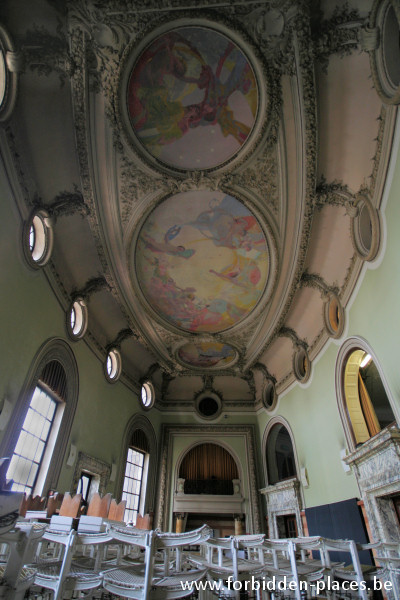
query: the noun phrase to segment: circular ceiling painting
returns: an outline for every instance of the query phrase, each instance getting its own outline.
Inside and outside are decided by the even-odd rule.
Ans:
[[[237,354],[234,348],[229,345],[217,342],[209,341],[203,342],[188,343],[179,348],[177,354],[177,358],[184,364],[190,367],[203,368],[222,368],[226,367],[236,360]]]
[[[127,107],[131,125],[138,140],[153,157],[172,167],[183,169],[207,169],[216,167],[234,156],[248,138],[256,118],[258,102],[257,84],[253,70],[248,60],[241,50],[225,36],[215,30],[197,26],[179,28],[165,33],[153,41],[140,55],[129,76],[127,94]]]
[[[195,190],[177,194],[162,202],[148,217],[140,231],[135,250],[136,277],[147,300],[156,312],[173,325],[192,332],[217,332],[233,326],[249,314],[257,304],[267,283],[270,263],[267,243],[264,232],[254,215],[238,200],[221,192]]]

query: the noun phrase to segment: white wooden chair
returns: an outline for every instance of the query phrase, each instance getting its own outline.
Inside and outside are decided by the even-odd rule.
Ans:
[[[35,579],[35,585],[52,590],[55,600],[61,600],[67,592],[83,591],[89,592],[101,586],[102,580],[100,570],[104,556],[104,547],[112,541],[112,537],[105,531],[98,531],[99,527],[87,523],[94,523],[92,518],[81,518],[77,531],[71,529],[72,523],[72,517],[62,517],[52,516],[50,527],[44,535],[43,539],[59,548],[51,557],[47,557],[43,553],[39,556],[36,564],[37,572]],[[81,552],[85,547],[91,550],[88,554]]]
[[[31,562],[36,550],[36,547],[43,534],[46,526],[26,523],[16,523],[16,528],[0,535],[0,542],[5,545],[7,549],[7,553],[3,556],[3,560],[0,564],[0,595],[2,598],[19,600],[23,598],[27,589],[32,585],[36,573],[35,569],[27,565]]]
[[[206,569],[193,569],[182,560],[182,549],[186,546],[203,543],[211,535],[211,529],[206,526],[196,530],[180,534],[164,533],[143,530],[127,527],[120,527],[111,525],[110,532],[115,540],[138,547],[144,550],[144,559],[131,566],[122,566],[103,572],[103,588],[115,595],[136,600],[148,600],[181,598],[191,594],[190,584],[202,579],[205,575]],[[157,564],[156,553],[161,554],[161,559]]]
[[[325,557],[326,571],[333,578],[340,582],[346,581],[357,582],[357,590],[350,590],[353,596],[362,600],[368,600],[368,592],[365,583],[375,576],[379,576],[383,574],[383,570],[378,568],[373,565],[362,565],[359,557],[358,550],[366,549],[365,545],[358,544],[352,540],[334,540],[322,538],[323,549]],[[343,552],[349,554],[350,563],[347,567],[342,564],[333,564],[331,558],[331,552]],[[337,597],[341,597],[339,592]]]

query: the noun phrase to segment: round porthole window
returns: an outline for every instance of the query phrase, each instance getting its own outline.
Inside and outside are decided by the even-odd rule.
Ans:
[[[304,383],[309,379],[311,372],[311,363],[309,359],[307,351],[303,348],[299,348],[293,355],[293,369],[296,379],[300,382]]]
[[[47,263],[50,257],[53,243],[53,232],[49,215],[44,211],[36,211],[31,217],[26,224],[24,232],[24,248],[25,254],[30,266],[41,267]]]
[[[72,304],[67,314],[67,328],[70,335],[73,339],[79,339],[83,337],[86,331],[88,320],[88,310],[83,298],[77,298]]]
[[[275,383],[271,380],[267,380],[265,383],[262,394],[262,401],[265,408],[269,411],[273,410],[275,408],[277,401],[277,396],[276,392]]]
[[[0,23],[0,121],[4,121],[9,118],[14,108],[16,99],[18,74],[22,67],[22,54],[16,51],[10,36]]]
[[[153,384],[149,381],[147,381],[142,384],[141,389],[141,396],[140,398],[142,406],[146,409],[150,409],[154,405],[155,399],[155,393]]]
[[[324,316],[325,326],[328,332],[331,337],[338,338],[343,333],[344,325],[344,311],[339,299],[335,294],[331,294],[327,300],[324,305]]]
[[[352,218],[351,229],[353,244],[358,255],[364,260],[371,261],[376,257],[379,249],[379,244],[380,230],[378,213],[367,197],[361,195],[356,204],[358,211],[356,216]]]
[[[207,391],[200,394],[196,399],[195,407],[197,412],[201,418],[205,419],[210,420],[217,418],[220,414],[222,410],[222,402],[220,397],[216,394],[212,392]]]
[[[376,2],[370,18],[370,27],[374,30],[379,30],[379,42],[376,48],[370,53],[372,74],[376,90],[383,101],[389,104],[398,104],[400,101],[400,47],[399,43],[400,29],[400,9],[398,3],[387,0],[386,1]]]
[[[105,375],[109,382],[113,382],[117,381],[121,373],[122,365],[121,356],[119,351],[115,347],[108,352],[105,364]]]

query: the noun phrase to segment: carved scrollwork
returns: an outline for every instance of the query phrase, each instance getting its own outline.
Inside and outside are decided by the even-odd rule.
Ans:
[[[300,283],[303,286],[310,287],[318,290],[321,294],[322,299],[325,299],[331,294],[339,295],[339,287],[336,285],[329,286],[321,276],[317,274],[309,273],[305,271],[302,276]]]
[[[110,287],[108,283],[104,277],[100,276],[89,279],[86,283],[84,287],[79,290],[75,290],[72,294],[72,300],[73,300],[79,297],[85,300],[89,300],[92,295],[97,292],[104,290],[110,291]]]
[[[291,340],[295,349],[303,348],[306,352],[308,348],[308,343],[304,340],[302,340],[292,328],[285,327],[281,327],[279,334],[280,336],[287,337]]]
[[[84,217],[88,216],[90,213],[90,209],[85,203],[82,194],[78,189],[76,185],[74,191],[74,192],[63,191],[58,194],[50,205],[45,205],[40,197],[36,193],[32,202],[33,206],[37,209],[45,208],[55,223],[59,216],[70,216],[77,213]]]
[[[42,26],[34,25],[32,29],[28,30],[20,41],[21,51],[25,68],[27,67],[41,76],[48,76],[54,72],[58,74],[61,86],[65,84],[67,78],[71,77],[75,71],[76,65],[72,55],[69,51],[68,38],[59,19],[57,27],[56,34],[51,33]]]
[[[340,7],[336,6],[330,18],[328,19],[315,19],[312,31],[313,35],[315,56],[320,62],[323,68],[326,72],[329,62],[329,57],[333,54],[337,54],[342,57],[348,55],[358,47],[360,30],[363,22],[357,9],[352,9],[346,4]]]

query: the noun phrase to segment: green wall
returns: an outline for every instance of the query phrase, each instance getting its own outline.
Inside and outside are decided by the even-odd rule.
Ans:
[[[400,155],[393,155],[391,168],[395,167],[393,179],[387,191],[387,204],[383,208],[382,231],[383,238],[380,252],[374,262],[363,267],[363,275],[346,310],[346,328],[341,340],[330,341],[322,355],[314,362],[311,381],[303,386],[295,385],[289,392],[282,395],[273,413],[261,412],[258,421],[261,440],[269,419],[274,416],[282,416],[288,421],[294,436],[300,466],[308,469],[309,487],[304,489],[305,502],[307,507],[334,502],[359,496],[358,488],[354,475],[343,471],[339,452],[347,446],[337,404],[335,385],[335,364],[340,346],[348,337],[357,336],[364,338],[373,350],[382,369],[397,410],[400,411],[400,391],[399,344],[400,326],[398,312],[400,301],[399,237],[400,217]],[[396,133],[398,141],[400,130],[399,125]]]
[[[105,378],[102,364],[83,340],[73,342],[68,340],[65,323],[65,313],[52,291],[43,270],[33,270],[26,264],[22,250],[22,219],[16,207],[2,163],[0,165],[0,221],[1,225],[0,246],[0,270],[1,274],[0,301],[0,337],[1,343],[0,380],[0,403],[5,397],[15,406],[29,369],[38,350],[46,340],[57,337],[62,338],[70,345],[77,361],[79,376],[79,398],[67,448],[68,455],[70,443],[74,443],[78,450],[110,464],[121,459],[124,429],[134,413],[144,413],[135,394],[120,382],[111,385]],[[58,489],[63,492],[70,489],[74,468],[66,466],[66,455],[59,480]],[[144,414],[154,422],[155,432],[159,438],[160,421],[158,411]],[[115,483],[109,483],[109,491],[114,492]],[[0,432],[1,439],[5,432]]]
[[[400,156],[396,168],[384,214],[383,230],[385,238],[381,252],[374,264],[365,266],[363,277],[346,312],[346,328],[341,340],[330,342],[313,366],[312,379],[306,386],[296,385],[281,397],[274,412],[260,411],[258,415],[232,415],[217,422],[221,425],[257,424],[256,444],[260,487],[266,485],[261,444],[268,420],[278,414],[287,420],[293,432],[300,466],[307,469],[310,486],[303,491],[307,507],[344,500],[359,495],[354,475],[344,473],[339,454],[345,446],[345,438],[338,410],[335,387],[335,363],[341,343],[350,336],[357,335],[366,339],[375,352],[397,406],[400,410],[399,327],[400,284],[398,231],[400,223]],[[2,348],[0,366],[0,403],[5,397],[15,405],[32,361],[42,343],[53,336],[67,339],[64,312],[53,293],[42,270],[34,271],[27,266],[22,254],[21,220],[4,169],[0,166],[0,220],[1,224],[0,251],[1,286],[0,291],[0,339]],[[143,412],[152,423],[159,443],[162,422],[173,424],[197,423],[188,414],[164,414],[157,410],[142,412],[136,395],[120,382],[109,384],[104,377],[102,364],[83,340],[69,343],[75,355],[79,371],[79,399],[68,445],[73,442],[79,450],[110,464],[121,459],[124,428],[133,414]],[[74,471],[64,463],[58,486],[61,491],[69,489]],[[173,461],[177,458],[183,448],[181,441],[173,449]],[[237,454],[243,457],[244,447],[236,447]],[[108,490],[113,491],[113,483]]]

